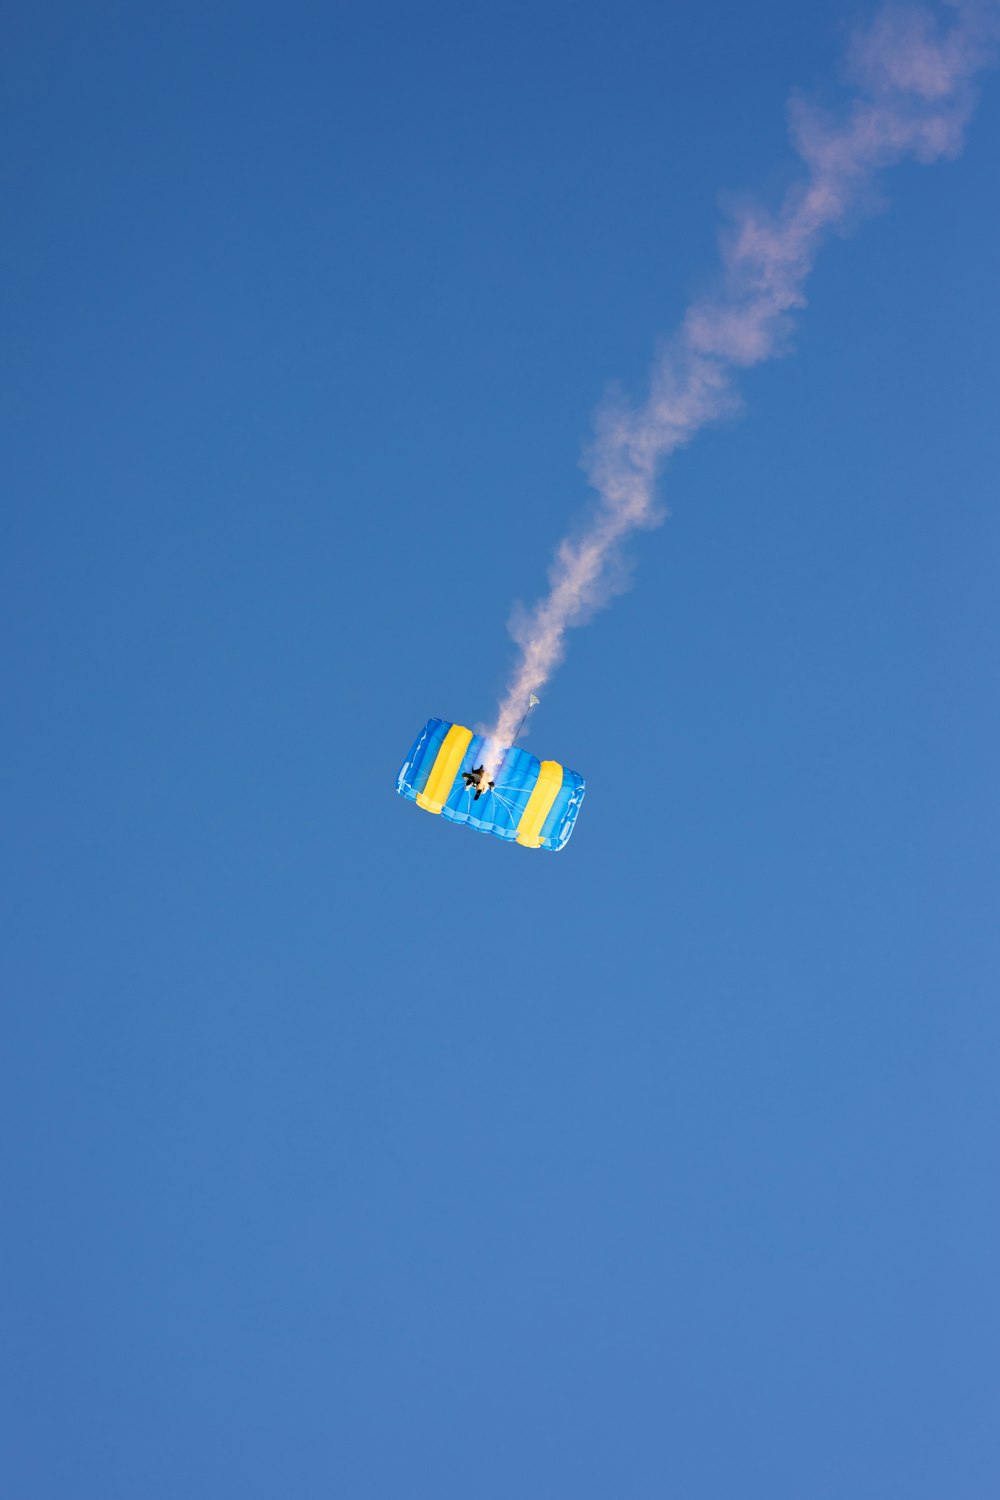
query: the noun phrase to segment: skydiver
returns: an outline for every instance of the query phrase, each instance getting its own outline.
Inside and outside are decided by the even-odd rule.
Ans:
[[[479,767],[462,773],[467,789],[476,788],[473,800],[477,800],[484,792],[493,790],[495,784],[493,780],[489,779],[483,765]]]

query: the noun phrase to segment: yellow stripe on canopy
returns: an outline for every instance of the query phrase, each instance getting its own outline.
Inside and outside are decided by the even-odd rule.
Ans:
[[[538,848],[541,844],[541,830],[556,798],[562,787],[563,777],[563,766],[555,761],[542,761],[538,779],[518,823],[517,842],[526,847]]]
[[[437,754],[424,790],[416,794],[416,801],[421,808],[439,815],[447,800],[464,756],[473,737],[473,732],[459,725],[453,725],[446,735]]]

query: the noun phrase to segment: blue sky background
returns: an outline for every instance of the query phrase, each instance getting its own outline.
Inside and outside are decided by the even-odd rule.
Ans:
[[[823,254],[790,359],[749,375],[743,419],[703,435],[668,472],[669,523],[634,544],[635,588],[574,639],[526,743],[584,773],[589,793],[571,846],[554,859],[442,824],[393,795],[397,764],[425,718],[488,719],[514,658],[504,627],[513,599],[537,597],[553,545],[586,499],[577,457],[609,380],[640,394],[655,344],[712,276],[721,190],[781,191],[791,167],[782,109],[790,87],[831,81],[853,11],[761,0],[507,4],[21,7],[5,24],[2,607],[3,723],[2,1473],[17,1500],[609,1498],[992,1500],[999,1488],[998,924],[997,648],[1000,79],[987,84],[961,160],[887,178],[890,209]]]

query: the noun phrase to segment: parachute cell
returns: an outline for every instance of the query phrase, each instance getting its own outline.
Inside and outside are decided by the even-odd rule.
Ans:
[[[532,848],[542,848],[555,852],[564,847],[571,834],[585,792],[584,778],[553,761],[543,761],[515,746],[504,749],[498,765],[478,797],[474,793],[487,749],[487,739],[461,726],[432,717],[417,737],[398,774],[396,791],[426,810],[479,831]]]

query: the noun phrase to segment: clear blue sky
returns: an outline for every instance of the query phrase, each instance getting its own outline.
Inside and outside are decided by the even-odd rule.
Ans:
[[[586,497],[577,457],[609,380],[640,394],[653,350],[713,271],[720,191],[779,193],[787,178],[786,94],[833,78],[853,10],[769,0],[529,4],[44,6],[8,11],[3,52],[2,631],[2,1272],[0,1488],[18,1500],[569,1500],[991,1500],[1000,1490],[1000,1378],[998,703],[1000,78],[989,78],[961,160],[888,178],[889,209],[823,254],[790,359],[747,376],[743,419],[702,436],[669,470],[670,522],[634,545],[635,587],[574,640],[527,743],[586,775],[589,796],[565,854],[534,854],[442,824],[393,795],[398,761],[429,714],[469,723],[489,717],[514,658],[504,627],[513,600],[539,594],[552,547]]]

